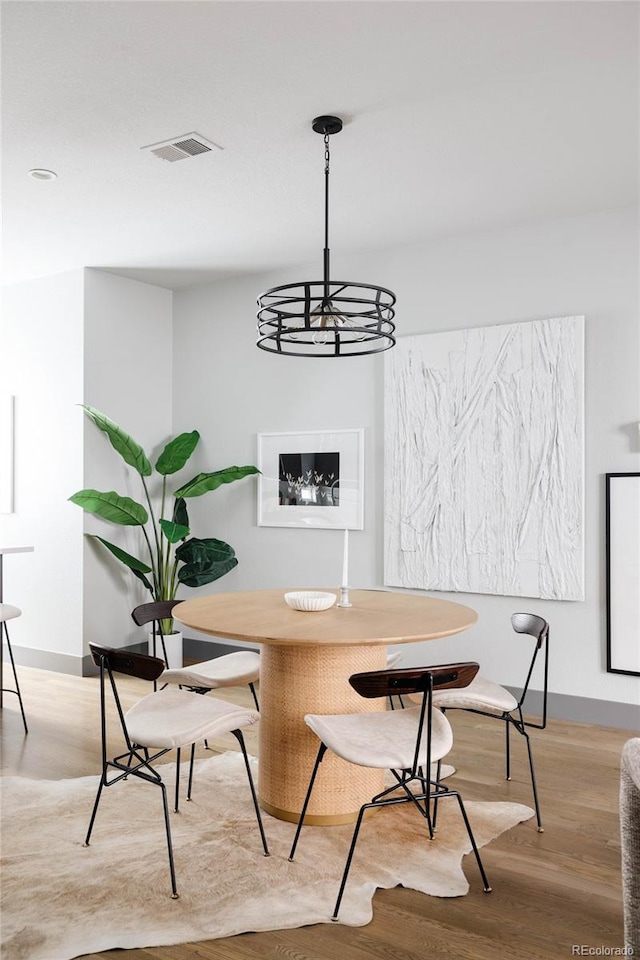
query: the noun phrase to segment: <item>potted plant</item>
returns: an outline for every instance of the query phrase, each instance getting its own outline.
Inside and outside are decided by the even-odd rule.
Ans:
[[[185,468],[201,437],[196,430],[175,436],[166,444],[153,467],[143,448],[120,427],[98,410],[88,405],[82,405],[85,414],[108,438],[112,446],[129,466],[139,474],[144,496],[144,504],[112,491],[80,490],[68,499],[103,520],[118,525],[140,527],[146,547],[145,561],[133,556],[99,535],[87,535],[97,540],[141,581],[155,601],[175,599],[179,585],[198,587],[217,580],[236,566],[238,562],[233,548],[226,542],[213,538],[195,538],[191,533],[186,501],[252,474],[260,473],[255,466],[233,466],[213,472],[200,473],[171,492],[167,490],[167,478]],[[155,509],[148,481],[156,473],[160,478],[159,509]],[[165,621],[162,626],[165,635],[172,632],[172,621]]]

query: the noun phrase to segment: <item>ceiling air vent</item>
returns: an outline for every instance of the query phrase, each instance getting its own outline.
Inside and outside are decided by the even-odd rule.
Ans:
[[[222,149],[221,147],[196,132],[192,132],[171,139],[142,147],[141,150],[147,150],[160,159],[171,162]]]

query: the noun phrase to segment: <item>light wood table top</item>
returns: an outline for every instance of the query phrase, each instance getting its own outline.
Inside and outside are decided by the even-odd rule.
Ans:
[[[472,626],[477,620],[477,613],[469,607],[446,600],[380,590],[350,590],[351,607],[334,606],[324,611],[310,613],[291,609],[284,600],[285,589],[266,590],[218,594],[185,601],[174,608],[173,614],[181,623],[205,633],[238,640],[281,645],[301,645],[308,644],[332,646],[397,644],[438,638],[456,634]]]
[[[386,645],[429,640],[456,634],[473,625],[478,617],[472,609],[459,604],[435,598],[375,590],[350,590],[351,607],[334,606],[321,612],[304,612],[291,609],[284,600],[285,589],[216,594],[183,602],[175,607],[172,614],[184,625],[210,635],[261,644],[260,695],[259,800],[264,811],[283,820],[297,822],[318,748],[318,740],[304,722],[305,714],[337,714],[385,711],[386,700],[361,698],[348,683],[353,673],[385,669],[387,658]],[[329,753],[326,757],[304,821],[312,826],[353,822],[360,806],[383,788],[383,771],[354,766]]]

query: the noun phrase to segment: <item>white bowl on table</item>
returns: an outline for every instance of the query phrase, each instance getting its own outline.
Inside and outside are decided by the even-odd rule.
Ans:
[[[334,593],[311,591],[298,591],[285,593],[284,598],[287,604],[292,608],[299,611],[308,612],[317,612],[328,609],[335,604],[337,598]]]

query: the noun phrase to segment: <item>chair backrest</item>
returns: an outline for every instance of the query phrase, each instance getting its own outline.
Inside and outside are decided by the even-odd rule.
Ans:
[[[349,679],[350,685],[364,698],[379,698],[393,695],[424,694],[430,690],[463,687],[468,686],[479,670],[479,664],[471,662],[466,662],[424,667],[391,669],[354,674]]]
[[[104,667],[111,673],[120,673],[152,681],[157,679],[166,667],[162,659],[119,649],[101,646],[93,643],[88,643],[95,664],[100,667]]]
[[[138,606],[133,610],[131,615],[133,620],[138,626],[142,626],[153,621],[160,621],[171,618],[173,609],[180,601],[178,600],[167,600],[165,601],[156,601],[143,604]]]
[[[512,626],[515,632],[526,634],[536,638],[538,649],[542,644],[548,635],[549,629],[549,624],[545,619],[535,614],[523,613],[514,613],[511,617]]]
[[[131,617],[137,625],[141,626],[152,623],[152,648],[155,656],[157,639],[159,638],[166,668],[169,666],[165,642],[165,631],[163,627],[163,621],[171,620],[173,608],[181,601],[177,600],[166,600],[164,601],[154,601],[137,606],[132,612]]]
[[[542,719],[541,724],[534,724],[528,721],[528,725],[542,730],[546,725],[547,717],[549,625],[545,619],[535,614],[523,613],[514,613],[511,617],[512,628],[515,632],[533,637],[536,641],[528,671],[518,704],[521,708],[526,697],[538,654],[544,645],[544,651]]]
[[[465,662],[424,667],[382,670],[352,675],[349,680],[352,687],[362,696],[368,698],[381,698],[395,695],[422,694],[411,772],[411,776],[415,776],[421,768],[429,772],[431,765],[431,754],[433,705],[432,698],[434,689],[444,689],[468,686],[478,672],[479,664],[472,662]],[[395,711],[401,715],[408,716],[407,711]],[[442,722],[447,723],[445,718],[441,717]]]
[[[106,679],[108,677],[117,711],[121,729],[128,751],[132,747],[114,675],[116,673],[123,674],[155,682],[165,668],[165,662],[159,658],[89,643],[89,647],[95,664],[100,667],[101,736],[103,772],[106,768],[107,760],[107,739]]]

